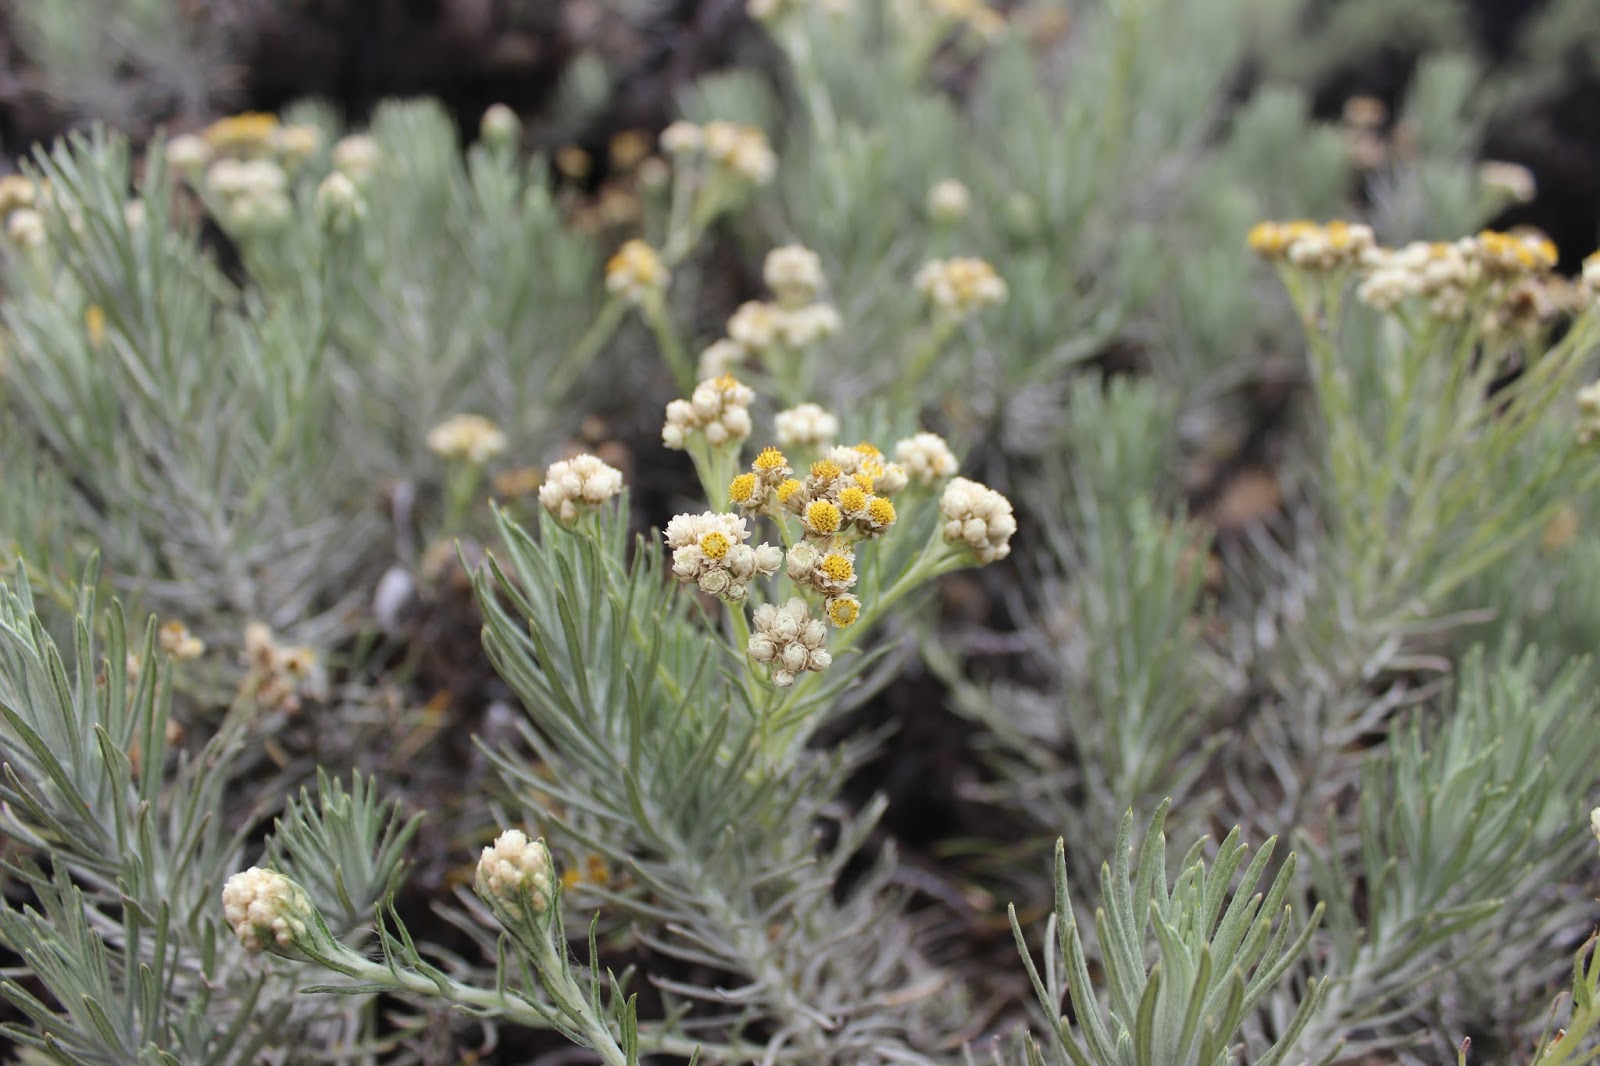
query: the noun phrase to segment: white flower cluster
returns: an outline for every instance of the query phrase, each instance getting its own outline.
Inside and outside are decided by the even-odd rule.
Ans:
[[[897,442],[895,446],[895,459],[911,480],[923,485],[934,484],[954,475],[959,468],[956,458],[943,438],[931,432],[919,432],[911,437]]]
[[[319,222],[329,231],[335,233],[348,233],[366,217],[367,205],[356,183],[342,172],[332,171],[320,182],[315,193],[314,206]]]
[[[203,655],[206,649],[205,642],[191,633],[185,624],[177,620],[172,620],[162,625],[158,632],[158,642],[163,651],[180,661],[188,661],[196,659]]]
[[[1008,297],[1008,286],[987,261],[969,256],[930,260],[916,273],[915,284],[917,290],[943,313],[953,318],[969,317],[990,306],[1003,304]]]
[[[594,510],[621,492],[623,485],[622,472],[592,454],[582,454],[571,459],[556,462],[549,467],[538,494],[541,505],[563,523],[574,523],[584,510]]]
[[[659,141],[664,152],[680,160],[691,160],[704,153],[715,165],[753,185],[767,185],[775,175],[777,160],[763,132],[758,128],[722,121],[713,121],[701,126],[682,120],[671,123],[662,133]]]
[[[741,442],[753,431],[749,408],[755,398],[755,392],[729,375],[699,382],[689,399],[672,400],[667,406],[662,435],[663,443],[668,449],[681,450],[686,449],[690,433],[699,432],[714,447]]]
[[[382,162],[382,153],[377,143],[369,134],[352,134],[342,138],[332,147],[331,158],[333,168],[359,185],[364,184],[377,172]]]
[[[287,190],[287,176],[281,166],[268,159],[240,159],[225,157],[216,160],[206,172],[206,189],[215,202],[219,220],[225,228],[244,233],[269,232],[287,223],[293,209]]]
[[[1364,264],[1369,270],[1357,290],[1358,298],[1373,308],[1387,312],[1412,296],[1424,299],[1429,315],[1446,320],[1462,320],[1476,307],[1485,310],[1485,326],[1494,329],[1546,320],[1555,312],[1557,302],[1542,284],[1558,259],[1554,245],[1543,236],[1487,231],[1452,242],[1415,241],[1399,249],[1374,248],[1365,253]]]
[[[748,642],[748,652],[756,661],[771,665],[773,683],[780,688],[790,687],[802,671],[825,671],[831,663],[831,654],[825,649],[826,627],[822,620],[811,618],[809,608],[805,601],[797,597],[789,599],[782,608],[772,604],[761,604],[753,613],[754,630]]]
[[[779,345],[791,350],[802,349],[839,332],[843,322],[833,305],[817,299],[825,284],[819,256],[801,245],[788,245],[771,250],[764,263],[763,278],[776,298],[773,302],[751,300],[740,305],[727,321],[727,337],[712,344],[702,352],[699,367],[702,378],[725,372],[742,363],[751,354],[764,353]]]
[[[35,208],[37,196],[34,182],[20,173],[0,177],[0,219],[5,219],[5,231],[8,241],[21,248],[32,249],[43,247],[47,234],[43,217]]]
[[[609,260],[605,268],[605,284],[608,292],[621,296],[636,305],[665,291],[670,279],[670,273],[653,247],[641,239],[629,239]]]
[[[989,563],[1006,557],[1010,552],[1010,539],[1017,529],[1011,503],[1005,496],[977,482],[958,476],[947,485],[940,503],[946,541],[972,550],[980,563]]]
[[[705,512],[699,515],[679,514],[670,521],[664,534],[667,546],[673,550],[673,573],[683,583],[696,585],[702,591],[732,603],[743,601],[748,596],[748,584],[754,577],[774,574],[783,562],[783,549],[764,543],[753,547],[745,543],[750,537],[745,518],[731,513]]]
[[[950,225],[960,221],[968,215],[971,205],[971,195],[967,185],[955,179],[944,179],[934,184],[927,192],[925,207],[927,213],[934,222],[944,225]]]
[[[457,414],[436,425],[427,435],[427,446],[435,453],[448,460],[464,460],[480,466],[503,452],[507,444],[507,437],[491,420],[475,414]]]
[[[809,303],[818,296],[825,284],[820,257],[813,251],[801,245],[793,244],[778,247],[769,251],[763,263],[763,280],[780,305],[787,308],[799,307]]]
[[[1375,247],[1374,234],[1368,226],[1336,220],[1323,225],[1307,220],[1296,220],[1287,222],[1261,222],[1252,227],[1248,236],[1248,244],[1258,255],[1270,261],[1286,260],[1293,265],[1307,270],[1330,271],[1343,266],[1350,266],[1362,264]]]
[[[775,417],[775,432],[779,445],[785,447],[808,447],[821,448],[831,444],[839,432],[838,418],[817,404],[808,402],[779,412]]]
[[[814,589],[823,597],[825,614],[836,627],[846,627],[858,620],[862,601],[847,591],[857,583],[854,549],[846,544],[820,547],[809,541],[802,541],[789,548],[786,559],[786,574],[794,584]]]
[[[1425,299],[1430,315],[1445,319],[1458,319],[1466,314],[1469,304],[1469,293],[1482,279],[1481,263],[1467,254],[1460,242],[1414,241],[1399,249],[1375,249],[1370,258],[1371,270],[1358,286],[1357,295],[1361,301],[1381,311],[1389,311],[1408,298],[1415,296]]]
[[[474,889],[490,905],[500,904],[514,913],[523,898],[535,914],[542,914],[549,908],[555,887],[552,859],[542,839],[531,841],[522,830],[510,829],[501,833],[491,846],[484,848],[477,864],[474,879]]]
[[[241,695],[262,707],[287,714],[297,713],[302,706],[302,697],[319,689],[323,680],[319,673],[317,656],[311,648],[303,646],[286,647],[277,642],[271,630],[265,623],[251,622],[244,628],[243,639],[247,671],[241,682]]]
[[[222,892],[225,919],[246,951],[257,952],[270,947],[289,948],[308,937],[314,909],[303,889],[282,874],[257,866],[228,877]]]

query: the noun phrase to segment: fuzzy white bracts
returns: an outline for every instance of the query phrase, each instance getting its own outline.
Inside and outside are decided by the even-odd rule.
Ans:
[[[591,454],[583,454],[569,460],[559,461],[549,467],[538,494],[541,505],[561,522],[568,524],[575,522],[584,511],[593,511],[620,493],[623,487],[623,479],[620,471]]]
[[[664,292],[670,280],[670,273],[655,250],[643,240],[633,239],[624,243],[607,263],[605,270],[605,284],[607,291],[637,305]]]
[[[1009,541],[1017,528],[1011,503],[1005,496],[975,481],[957,477],[947,485],[940,504],[946,541],[974,552],[978,562],[986,564],[1006,557],[1010,551]]]
[[[448,460],[463,460],[479,466],[502,453],[507,445],[507,437],[491,420],[475,414],[457,414],[436,425],[427,435],[427,444],[430,450]]]
[[[821,448],[830,445],[839,433],[838,418],[815,403],[806,402],[777,413],[774,423],[776,437],[780,447]]]
[[[698,515],[680,514],[670,521],[664,534],[667,546],[673,550],[673,573],[682,582],[695,585],[702,591],[732,603],[742,602],[748,595],[748,584],[754,577],[774,574],[783,562],[783,549],[764,543],[753,547],[745,543],[750,535],[744,517],[725,513],[705,512]]]
[[[690,434],[699,432],[713,448],[730,443],[737,444],[750,436],[752,425],[749,409],[755,398],[755,392],[728,374],[718,378],[702,381],[687,400],[677,399],[668,404],[662,434],[663,443],[668,449],[685,450]]]
[[[969,257],[931,260],[921,268],[915,278],[916,289],[943,314],[958,319],[969,317],[988,307],[1002,304],[1008,299],[1008,287],[991,264],[981,259]]]
[[[923,485],[931,485],[953,476],[959,468],[956,458],[943,438],[931,432],[919,432],[911,437],[897,442],[895,446],[895,458],[911,480]]]
[[[799,673],[806,671],[823,671],[832,663],[831,655],[825,648],[826,626],[821,619],[812,618],[806,602],[796,596],[781,607],[771,604],[759,605],[753,613],[754,630],[748,642],[748,653],[757,661],[771,666],[773,683],[782,689],[793,685]]]
[[[256,952],[271,948],[290,949],[308,937],[315,921],[314,907],[303,889],[287,877],[269,869],[252,867],[228,878],[222,892],[225,919],[247,951]]]
[[[552,859],[542,840],[531,840],[521,830],[511,829],[502,832],[492,845],[482,850],[474,875],[474,890],[493,907],[515,913],[524,903],[537,915],[549,910],[555,884]]]

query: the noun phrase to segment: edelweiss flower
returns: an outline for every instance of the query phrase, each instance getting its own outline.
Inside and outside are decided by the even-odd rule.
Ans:
[[[934,484],[954,475],[959,468],[958,462],[943,438],[931,432],[919,432],[911,437],[897,442],[895,446],[895,457],[912,480],[924,485]]]
[[[631,239],[623,244],[607,263],[605,270],[605,284],[608,291],[622,296],[632,303],[639,304],[665,290],[670,279],[670,274],[657,253],[647,242],[639,239]]]
[[[491,420],[475,414],[459,414],[451,417],[433,428],[427,436],[427,444],[430,450],[447,459],[462,460],[481,465],[504,451],[507,444],[507,437]]]
[[[822,447],[831,443],[839,431],[838,419],[815,403],[803,403],[795,407],[780,412],[776,415],[774,424],[776,436],[780,445],[786,447]]]
[[[680,514],[670,521],[664,533],[667,546],[673,550],[673,573],[682,582],[695,584],[702,591],[730,602],[740,602],[748,596],[748,582],[758,575],[774,574],[783,561],[782,549],[764,543],[754,547],[745,543],[750,535],[744,517],[725,513],[705,512],[698,515]]]
[[[977,482],[958,477],[948,484],[941,500],[945,540],[973,551],[980,563],[988,563],[1006,557],[1010,551],[1009,541],[1017,527],[1011,503],[1001,494]]]
[[[771,665],[773,683],[782,689],[793,685],[798,674],[805,671],[823,671],[831,664],[831,655],[825,650],[826,628],[822,621],[811,617],[808,605],[796,596],[781,607],[763,603],[752,612],[753,631],[747,646],[748,654],[758,662]]]
[[[713,447],[744,441],[753,429],[748,409],[755,399],[755,392],[728,374],[718,378],[702,381],[687,400],[681,399],[671,401],[666,407],[666,420],[662,433],[663,444],[670,449],[681,450],[686,448],[689,434],[699,431]]]
[[[1006,284],[989,263],[981,259],[968,257],[931,260],[920,269],[915,279],[916,288],[943,313],[954,318],[970,317],[987,307],[1004,303],[1009,295]]]
[[[623,485],[622,473],[594,455],[584,454],[569,460],[555,462],[549,467],[539,491],[540,504],[561,522],[569,524],[576,521],[582,512],[594,510],[621,492]]]

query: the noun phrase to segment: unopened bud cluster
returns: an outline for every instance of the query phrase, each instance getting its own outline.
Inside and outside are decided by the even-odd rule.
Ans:
[[[972,551],[980,563],[989,563],[1006,557],[1010,552],[1010,539],[1017,527],[1011,503],[1005,496],[977,482],[958,477],[952,480],[946,487],[940,503],[941,514],[944,520],[944,536],[947,541]]]
[[[837,417],[815,403],[807,402],[777,413],[774,422],[775,433],[779,446],[809,449],[816,449],[830,446],[838,436],[840,426]]]
[[[4,221],[6,238],[13,246],[29,250],[42,247],[47,239],[44,218],[35,207],[38,198],[34,181],[20,174],[11,174],[0,178],[0,220]]]
[[[557,883],[550,854],[542,840],[530,840],[522,830],[510,829],[501,833],[493,843],[482,850],[474,875],[474,890],[504,920],[526,912],[534,916],[545,915],[551,908]]]
[[[843,324],[834,306],[818,299],[826,283],[819,256],[799,244],[774,248],[765,258],[763,279],[775,297],[774,301],[747,301],[734,311],[726,326],[727,336],[708,346],[701,354],[699,371],[703,378],[727,372],[755,354],[773,358],[794,358],[797,351],[838,333]]]
[[[474,414],[457,414],[445,420],[429,431],[426,442],[431,451],[448,460],[468,462],[475,465],[481,465],[504,452],[508,439],[495,423],[485,417]]]
[[[832,661],[832,655],[825,649],[826,628],[822,620],[811,617],[809,605],[802,599],[793,596],[781,608],[770,603],[758,606],[752,614],[753,630],[748,642],[747,651],[756,662],[771,666],[773,683],[780,688],[791,687],[801,672],[826,670]]]
[[[724,121],[713,121],[701,126],[684,121],[677,121],[669,125],[662,133],[660,140],[661,148],[681,164],[691,164],[703,157],[721,172],[751,185],[760,186],[770,183],[776,171],[777,160],[763,132],[757,128]]]
[[[942,314],[956,320],[968,318],[989,307],[1002,304],[1008,299],[1008,286],[987,260],[969,257],[930,260],[919,270],[914,283],[917,290]]]
[[[549,467],[538,493],[541,505],[561,522],[571,524],[587,511],[592,512],[621,492],[623,485],[622,473],[594,455],[584,454],[569,460],[558,461]]]
[[[312,933],[316,920],[314,907],[304,890],[292,880],[274,871],[255,866],[227,878],[222,894],[225,919],[246,951],[257,952],[270,949],[289,951],[306,942]]]
[[[739,443],[750,435],[752,427],[749,409],[755,398],[754,391],[728,374],[700,382],[688,399],[673,400],[667,406],[662,435],[663,444],[669,449],[682,450],[688,447],[692,436],[699,435],[713,447]]]

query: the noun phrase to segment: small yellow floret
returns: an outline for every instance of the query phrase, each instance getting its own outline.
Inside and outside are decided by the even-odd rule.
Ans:
[[[719,560],[726,556],[731,546],[729,538],[721,532],[714,531],[704,534],[701,538],[699,547],[708,559]]]
[[[842,514],[836,505],[826,500],[816,500],[807,506],[804,517],[805,525],[810,532],[816,535],[830,535],[838,531],[842,522]]]
[[[859,512],[867,506],[868,494],[860,486],[853,485],[842,490],[839,494],[839,503],[842,510],[848,512]]]
[[[877,526],[887,526],[893,524],[897,516],[893,503],[888,498],[876,497],[868,502],[867,509],[868,518]]]
[[[859,616],[860,610],[859,602],[853,597],[840,597],[827,601],[826,610],[830,619],[835,626],[841,628],[847,627],[855,622]]]
[[[810,468],[810,475],[812,479],[824,482],[833,480],[842,476],[842,470],[838,465],[830,460],[820,460],[812,464]]]
[[[730,484],[729,492],[732,502],[742,504],[748,502],[753,498],[757,484],[757,476],[752,473],[744,473],[734,478]]]
[[[85,311],[85,328],[91,345],[97,348],[104,343],[106,336],[106,316],[103,308],[96,304],[90,304]]]
[[[802,487],[802,483],[797,479],[789,478],[780,483],[775,491],[779,503],[786,503]]]
[[[849,557],[839,553],[830,553],[824,557],[818,565],[818,569],[830,580],[836,582],[848,582],[854,575],[853,564]]]
[[[875,487],[875,478],[882,475],[881,467],[875,474],[864,470],[853,475],[852,480],[863,492],[872,492]]]
[[[866,441],[863,441],[854,446],[854,450],[859,453],[870,458],[880,458],[882,454],[881,450],[871,443]]]
[[[758,454],[752,464],[754,469],[758,471],[767,471],[779,469],[786,464],[786,459],[780,450],[773,447],[766,447]]]
[[[204,139],[214,149],[221,151],[261,150],[269,147],[273,136],[279,127],[279,120],[274,114],[260,112],[246,112],[219,119],[205,130]]]

